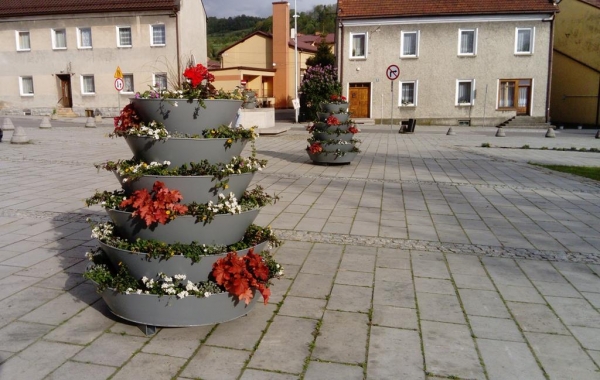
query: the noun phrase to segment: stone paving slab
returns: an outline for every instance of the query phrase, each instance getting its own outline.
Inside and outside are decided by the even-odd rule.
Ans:
[[[21,146],[0,143],[0,350],[0,377],[10,379],[241,379],[245,380],[338,379],[519,379],[600,379],[600,238],[600,185],[596,182],[527,165],[531,162],[597,165],[599,154],[518,148],[522,147],[600,147],[590,131],[557,131],[557,139],[544,139],[542,131],[507,131],[507,138],[495,139],[493,128],[456,128],[457,136],[445,136],[447,128],[423,127],[415,135],[399,135],[377,127],[363,131],[361,153],[350,166],[317,166],[309,164],[304,148],[307,134],[294,127],[284,134],[257,140],[257,156],[270,160],[268,167],[253,180],[283,197],[279,203],[262,211],[256,222],[271,224],[285,244],[273,252],[285,268],[286,276],[274,285],[271,303],[259,306],[248,316],[222,325],[162,330],[148,337],[136,326],[115,318],[90,285],[79,277],[85,268],[84,253],[94,244],[84,219],[105,220],[101,209],[83,207],[82,200],[97,190],[114,190],[118,186],[112,174],[95,170],[92,164],[132,156],[122,140],[105,138],[112,129],[108,122],[92,130],[59,121],[51,130],[39,130],[38,123],[25,126],[33,144]],[[490,141],[492,148],[480,147]]]

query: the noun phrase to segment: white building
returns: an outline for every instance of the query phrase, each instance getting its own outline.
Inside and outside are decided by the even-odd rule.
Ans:
[[[0,60],[2,69],[0,73],[0,115],[49,114],[54,110],[63,115],[85,115],[85,110],[99,110],[105,115],[115,115],[137,91],[144,92],[150,85],[171,86],[180,80],[183,69],[190,62],[206,64],[207,51],[206,32],[206,14],[202,0],[116,0],[109,2],[98,0],[75,1],[71,0],[23,0],[0,2]],[[122,70],[124,87],[120,92],[115,89],[115,75],[118,67]]]

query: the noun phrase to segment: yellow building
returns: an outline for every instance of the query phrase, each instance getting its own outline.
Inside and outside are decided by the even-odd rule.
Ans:
[[[593,125],[597,127],[600,122],[600,0],[563,0],[560,4],[560,12],[556,17],[554,44],[554,52],[552,82],[551,109],[550,111],[553,124]]]
[[[273,2],[273,34],[258,31],[250,34],[239,41],[219,52],[222,68],[210,70],[215,76],[215,87],[230,91],[244,83],[246,88],[256,92],[258,100],[264,105],[279,108],[287,108],[292,107],[292,101],[295,97],[296,80],[293,75],[296,70],[295,49],[295,43],[290,34],[290,13],[289,2]],[[299,87],[303,73],[307,70],[306,60],[316,53],[321,36],[306,36],[298,35],[297,47],[298,55],[297,83]],[[333,45],[333,33],[325,39]]]

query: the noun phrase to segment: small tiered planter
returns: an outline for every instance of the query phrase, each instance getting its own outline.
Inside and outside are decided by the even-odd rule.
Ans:
[[[309,129],[312,135],[308,140],[309,145],[306,150],[309,157],[313,163],[326,165],[349,164],[360,152],[356,145],[361,141],[355,139],[354,135],[360,131],[355,126],[350,120],[350,116],[347,111],[348,107],[348,103],[327,103],[322,105],[323,112],[318,113],[319,121],[315,122]]]

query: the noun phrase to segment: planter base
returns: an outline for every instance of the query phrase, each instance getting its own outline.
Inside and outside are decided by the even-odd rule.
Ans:
[[[312,154],[307,152],[309,157],[313,162],[314,164],[323,165],[341,165],[350,164],[353,159],[357,156],[358,152],[349,152],[342,156],[337,157],[333,154],[326,155],[320,154]]]
[[[116,316],[125,320],[139,324],[151,331],[154,326],[163,327],[184,327],[210,325],[230,321],[247,314],[255,307],[260,294],[255,291],[251,302],[247,305],[243,302],[237,301],[234,296],[227,293],[214,294],[207,298],[187,297],[179,300],[174,296],[162,296],[139,294],[121,294],[112,289],[105,289],[101,295],[112,313]]]

